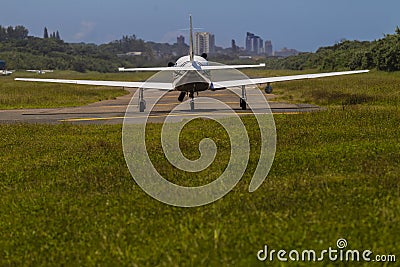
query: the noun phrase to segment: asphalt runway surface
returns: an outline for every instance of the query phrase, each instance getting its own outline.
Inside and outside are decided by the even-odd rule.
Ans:
[[[157,90],[146,90],[144,96],[148,107],[155,104],[151,111],[147,109],[145,113],[140,113],[138,109],[138,97],[132,98],[138,89],[128,89],[130,94],[111,100],[103,101],[79,107],[39,109],[0,110],[0,123],[46,123],[51,124],[64,123],[87,124],[119,124],[123,123],[128,105],[131,111],[127,114],[131,123],[141,123],[144,116],[148,117],[148,122],[163,122],[173,109],[179,105],[178,96],[180,92],[161,92]],[[259,112],[256,110],[242,110],[239,106],[239,96],[229,90],[222,90],[218,91],[209,91],[201,92],[195,99],[195,111],[190,111],[190,107],[188,102],[181,105],[181,108],[174,112],[173,116],[175,120],[182,120],[197,116],[206,116],[209,114],[219,113],[223,116],[228,113],[224,109],[208,101],[207,97],[219,100],[228,105],[230,109],[239,114],[245,115]],[[278,102],[274,102],[275,95],[265,95],[268,101],[272,113],[277,114],[296,114],[300,112],[309,112],[319,110],[320,107],[308,104],[293,104]],[[250,98],[258,93],[248,88],[247,95]],[[162,98],[157,101],[161,94],[165,94]],[[261,112],[265,112],[264,108]]]

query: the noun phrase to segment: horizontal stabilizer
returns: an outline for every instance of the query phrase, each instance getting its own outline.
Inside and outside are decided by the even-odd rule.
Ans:
[[[256,68],[265,67],[265,63],[262,63],[258,65],[228,65],[206,66],[197,66],[199,65],[186,66],[160,67],[138,68],[119,68],[120,73],[121,72],[135,72],[148,71],[152,72],[161,71],[190,71],[213,70],[234,69],[252,68]]]

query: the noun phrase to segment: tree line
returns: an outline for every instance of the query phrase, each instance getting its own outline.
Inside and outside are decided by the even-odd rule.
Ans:
[[[119,67],[144,67],[158,65],[167,65],[169,61],[174,61],[180,56],[188,53],[188,46],[184,46],[147,42],[134,36],[124,36],[120,39],[106,44],[67,43],[62,40],[58,31],[49,34],[46,27],[42,38],[30,36],[28,31],[24,26],[8,27],[0,27],[0,60],[6,60],[8,69],[45,69],[85,71],[116,72]],[[267,68],[274,69],[291,69],[295,70],[312,69],[317,69],[328,71],[350,69],[376,69],[389,72],[400,70],[400,30],[397,26],[395,33],[386,35],[381,39],[370,42],[352,41],[344,40],[332,46],[319,48],[315,53],[304,53],[283,59],[272,58],[261,60],[266,62]],[[125,54],[132,51],[141,53],[135,56]],[[227,58],[225,61],[232,61],[232,58]],[[224,62],[224,58],[217,58]]]
[[[51,38],[59,40],[61,40],[61,38],[58,29],[57,31],[52,33],[49,35],[47,27],[44,28],[44,33],[43,37],[44,39]]]
[[[344,40],[332,46],[319,48],[315,53],[302,53],[296,56],[289,57],[284,59],[271,59],[267,60],[267,67],[273,69],[290,69],[294,70],[313,69],[318,69],[326,71],[349,69],[353,70],[360,69],[375,69],[383,71],[391,72],[400,70],[400,28],[397,27],[394,34],[386,34],[382,39],[371,41],[354,41]]]
[[[0,42],[5,42],[11,40],[22,40],[28,37],[29,32],[25,27],[20,25],[15,27],[10,26],[8,27],[4,27],[0,25]]]
[[[186,46],[182,47],[176,44],[172,45],[168,44],[159,44],[142,40],[133,35],[129,36],[123,36],[120,40],[116,40],[106,44],[67,43],[62,40],[58,31],[51,33],[45,27],[43,38],[30,36],[28,31],[24,26],[9,27],[5,28],[0,25],[0,59],[7,61],[7,69],[43,69],[66,70],[73,70],[81,72],[89,71],[110,72],[116,72],[119,67],[132,67],[136,66],[145,67],[155,65],[167,65],[169,61],[173,61],[184,53],[187,54],[188,49]],[[130,52],[140,52],[139,55],[127,54]]]

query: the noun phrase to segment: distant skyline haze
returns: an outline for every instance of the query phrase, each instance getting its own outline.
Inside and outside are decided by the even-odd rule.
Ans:
[[[5,26],[24,25],[32,35],[42,37],[45,26],[51,32],[59,30],[62,39],[67,42],[106,43],[120,39],[124,35],[134,35],[146,41],[175,43],[178,35],[184,35],[188,44],[188,31],[181,30],[189,26],[189,13],[193,16],[194,26],[215,34],[216,46],[230,47],[233,38],[239,46],[244,47],[246,32],[253,32],[264,40],[272,40],[275,51],[285,47],[294,48],[300,51],[314,51],[322,46],[332,45],[342,39],[368,41],[382,38],[384,34],[393,33],[400,20],[398,13],[400,9],[400,1],[396,0],[375,1],[369,0],[339,0],[335,1],[323,0],[309,0],[305,1],[291,0],[258,0],[236,1],[221,0],[217,1],[205,0],[201,1],[163,0],[132,1],[128,0],[103,1],[93,0],[74,0],[64,1],[40,0],[30,1],[15,0],[2,3],[0,25]]]

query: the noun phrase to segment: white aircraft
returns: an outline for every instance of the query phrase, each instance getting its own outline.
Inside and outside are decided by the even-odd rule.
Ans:
[[[4,70],[0,70],[0,75],[4,76],[8,76],[12,74],[14,72],[12,71]]]
[[[40,75],[40,74],[51,73],[54,71],[52,70],[25,70],[28,72],[32,72],[36,73]]]
[[[181,91],[178,100],[182,102],[187,94],[191,99],[190,104],[191,110],[194,110],[194,94],[206,90],[221,90],[230,87],[241,87],[242,91],[242,95],[240,99],[240,106],[244,111],[247,107],[246,100],[246,85],[266,84],[265,93],[272,93],[271,83],[276,82],[318,78],[353,74],[366,73],[368,70],[337,72],[314,74],[297,75],[276,77],[249,79],[221,79],[214,81],[210,71],[234,69],[260,67],[264,67],[266,64],[252,65],[210,65],[207,59],[207,55],[198,56],[194,54],[192,18],[190,15],[190,46],[189,55],[179,58],[176,63],[168,67],[144,68],[120,68],[119,71],[127,72],[128,71],[162,71],[171,72],[170,81],[162,82],[144,82],[110,81],[80,80],[44,79],[24,78],[15,78],[18,81],[45,82],[74,84],[136,88],[140,88],[139,105],[139,111],[144,112],[146,105],[144,98],[144,90],[149,89],[154,89],[172,91]]]

